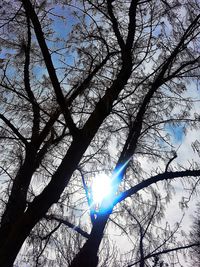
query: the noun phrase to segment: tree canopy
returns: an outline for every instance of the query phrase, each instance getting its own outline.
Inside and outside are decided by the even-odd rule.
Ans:
[[[183,194],[182,207],[186,206],[193,195],[198,193],[200,170],[199,158],[200,140],[198,136],[194,139],[189,138],[188,144],[195,152],[182,155],[180,145],[184,148],[184,139],[199,129],[200,123],[199,107],[200,47],[200,3],[196,0],[134,0],[130,1],[112,0],[55,1],[45,0],[6,0],[0,7],[1,18],[0,23],[0,89],[0,146],[1,156],[0,163],[1,185],[0,266],[7,267],[28,264],[32,266],[68,266],[72,267],[119,266],[161,266],[180,263],[178,252],[199,245],[198,241],[188,241],[184,233],[179,237],[182,220],[172,229],[165,214],[169,202],[177,203],[174,193],[181,190]],[[100,176],[105,188],[109,186],[102,177],[106,176],[110,177],[111,191],[98,203],[94,202],[93,179]],[[115,232],[126,238],[125,246],[127,253],[123,252],[123,244],[117,253],[114,238],[109,237]]]
[[[199,207],[199,203],[198,203],[196,212],[194,217],[193,218],[193,222],[191,231],[190,236],[191,242],[194,243],[199,243],[200,239],[200,224]],[[192,258],[191,262],[191,266],[200,266],[200,246],[194,246],[191,251],[191,258]]]

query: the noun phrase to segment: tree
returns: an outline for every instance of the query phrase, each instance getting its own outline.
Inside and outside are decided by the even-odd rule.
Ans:
[[[192,108],[194,102],[188,95],[189,87],[187,83],[198,84],[199,72],[199,37],[200,7],[197,1],[150,1],[76,1],[62,1],[58,2],[21,0],[14,3],[7,1],[1,11],[1,85],[1,169],[3,178],[7,185],[3,187],[1,227],[0,232],[0,266],[12,266],[21,247],[26,239],[34,242],[36,267],[51,237],[58,230],[63,231],[64,224],[86,238],[86,242],[77,238],[78,246],[70,238],[67,248],[63,248],[62,256],[67,253],[70,266],[96,266],[98,262],[98,252],[108,220],[115,214],[115,209],[128,198],[133,198],[133,204],[138,193],[146,190],[146,194],[138,196],[142,198],[148,197],[156,204],[154,183],[162,181],[169,198],[172,181],[176,178],[189,183],[191,191],[197,184],[200,171],[198,162],[182,167],[179,163],[172,167],[172,161],[177,157],[173,149],[173,141],[169,135],[169,127],[199,127],[199,116]],[[113,193],[98,206],[91,205],[92,199],[90,188],[91,176],[105,168],[113,177]],[[75,223],[66,220],[66,213],[77,199],[76,190],[80,199],[83,193],[90,207],[90,234]],[[146,172],[139,165],[139,157],[158,164],[159,169]],[[138,214],[132,214],[130,202],[127,211],[131,214],[138,225],[143,240],[145,231]],[[151,207],[147,224],[153,220],[152,215],[157,206],[144,202],[143,209]],[[140,266],[144,266],[147,257],[140,241]],[[72,220],[76,214],[74,209],[69,212]],[[70,245],[77,247],[70,253]],[[60,30],[63,21],[67,25]],[[198,139],[195,144],[198,150]]]
[[[191,240],[191,242],[196,243],[200,243],[200,227],[199,210],[199,204],[197,207],[197,211],[194,218],[193,219],[193,223],[191,232],[190,236]],[[191,250],[192,265],[199,266],[200,258],[200,245],[195,247]]]

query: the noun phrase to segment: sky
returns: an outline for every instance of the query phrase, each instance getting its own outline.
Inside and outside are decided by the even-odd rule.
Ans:
[[[177,152],[178,158],[174,160],[173,165],[180,164],[180,163],[185,166],[189,165],[188,158],[197,158],[198,160],[198,155],[192,149],[190,144],[199,138],[199,134],[198,130],[193,130],[187,129],[186,135],[184,134],[183,129],[184,125],[178,126],[167,125],[165,129],[171,136],[174,147],[177,148]],[[183,196],[182,186],[179,182],[175,182],[176,193],[173,197],[173,201],[169,204],[166,212],[166,216],[169,220],[169,223],[173,226],[182,216],[182,211],[180,210],[179,203],[184,195]],[[68,18],[66,25],[63,24],[62,19],[51,16],[55,20],[54,29],[58,37],[64,37],[68,35],[71,28],[76,22],[70,14],[67,14]],[[196,198],[194,196],[189,204],[189,208],[185,210],[185,216],[183,222],[183,228],[189,230],[189,226],[191,223],[191,216],[195,209],[196,202]],[[117,230],[112,229],[110,233],[116,243],[119,247],[124,249],[124,251],[129,249],[129,246],[125,237],[119,236]],[[188,89],[189,89],[189,96],[191,96],[195,99],[200,99],[200,95],[198,90],[194,89],[191,90],[190,85]],[[144,170],[150,171],[148,170],[153,167],[156,167],[157,163],[155,166],[149,165],[150,164],[144,160],[146,159],[141,159],[140,162]],[[68,11],[61,8],[62,7],[57,6],[54,11],[60,16],[65,15]],[[200,115],[200,104],[196,103],[193,108]],[[67,58],[67,64],[73,64],[73,58],[75,54]],[[57,56],[54,55],[53,58],[55,65],[59,64]],[[115,147],[111,148],[113,154],[117,153],[116,152]],[[35,69],[37,75],[39,73],[39,69]],[[47,45],[51,46],[50,41]],[[0,55],[4,54],[4,52]],[[164,167],[165,166],[159,166]]]
[[[198,131],[192,130],[186,128],[187,132],[185,136],[184,129],[185,125],[183,124],[178,126],[172,125],[167,125],[165,129],[171,136],[174,147],[177,148],[177,152],[178,158],[174,161],[174,165],[177,164],[188,164],[188,158],[195,158],[197,156],[191,148],[191,143],[198,138]],[[181,182],[177,181],[175,183],[176,192],[173,197],[173,201],[169,204],[165,216],[172,227],[182,218],[182,211],[180,207],[179,203],[184,196],[183,194]],[[65,37],[69,34],[71,27],[79,20],[74,20],[70,14],[71,13],[67,13],[68,19],[66,25],[63,23],[62,19],[51,17],[55,20],[54,29],[58,37]],[[197,198],[193,197],[188,205],[188,209],[184,209],[185,215],[183,221],[183,229],[188,230],[191,223],[191,216],[195,210],[196,204],[196,199]],[[118,238],[116,228],[113,232],[114,239],[118,245],[120,249],[124,247],[124,251],[129,249],[126,238]],[[189,96],[195,99],[199,98],[199,92],[194,89],[188,88]],[[54,10],[59,16],[66,15],[67,10],[63,9],[58,6]],[[149,171],[150,166],[144,162],[140,162],[143,166],[144,170]],[[73,55],[67,59],[69,64],[73,64],[73,58],[77,55]],[[196,103],[193,108],[200,113],[200,109],[198,103]],[[57,65],[57,57],[53,56],[54,63]],[[190,85],[187,87],[191,87],[194,85]]]

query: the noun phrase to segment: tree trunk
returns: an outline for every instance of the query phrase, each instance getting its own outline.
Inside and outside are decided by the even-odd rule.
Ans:
[[[23,218],[18,220],[12,227],[9,233],[8,233],[6,241],[2,243],[0,243],[0,267],[12,267],[15,260],[23,243],[29,234],[33,226],[33,224],[28,221],[28,218],[23,216]]]
[[[98,264],[98,257],[97,255],[100,244],[103,237],[103,233],[108,219],[110,214],[111,213],[103,214],[98,215],[97,219],[96,219],[91,232],[90,236],[84,245],[74,259],[70,265],[70,267],[96,267]]]
[[[65,157],[60,165],[54,174],[51,180],[44,190],[37,196],[34,199],[28,206],[27,211],[26,209],[23,213],[23,209],[19,214],[15,209],[16,215],[14,219],[12,216],[12,212],[7,212],[6,217],[4,214],[4,223],[1,223],[0,232],[2,239],[0,239],[0,267],[12,267],[16,257],[23,243],[30,233],[33,228],[44,216],[52,205],[53,204],[58,202],[60,196],[67,185],[83,154],[87,148],[89,142],[85,142],[81,138],[80,141],[74,140]],[[17,208],[15,201],[12,201],[9,207],[11,209]],[[7,219],[9,213],[9,221],[5,219]]]
[[[0,232],[0,240],[1,242],[0,247],[5,242],[7,242],[7,239],[12,227],[24,213],[27,203],[26,201],[28,189],[30,183],[34,172],[37,169],[36,152],[33,147],[29,147],[26,151],[26,155],[23,164],[21,165],[15,178],[13,181],[12,187],[6,207],[1,219]]]

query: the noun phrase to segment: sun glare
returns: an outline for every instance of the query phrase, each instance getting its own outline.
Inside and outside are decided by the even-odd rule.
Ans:
[[[100,174],[93,179],[92,186],[92,192],[93,200],[95,204],[100,204],[104,198],[109,196],[110,195],[112,191],[111,179],[108,175],[101,173],[103,174]]]

